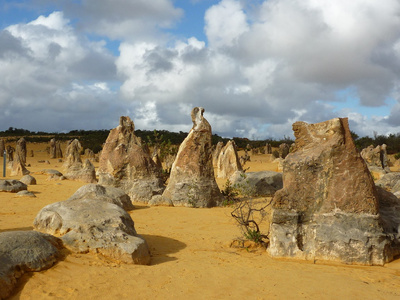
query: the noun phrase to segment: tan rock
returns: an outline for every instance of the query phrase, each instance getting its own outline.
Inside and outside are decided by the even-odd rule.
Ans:
[[[384,231],[381,220],[388,217],[379,214],[379,198],[371,175],[364,161],[355,147],[349,128],[347,119],[338,118],[316,124],[308,124],[304,122],[297,122],[293,124],[293,129],[296,139],[294,149],[286,158],[283,163],[283,189],[276,192],[273,201],[272,219],[269,250],[272,256],[283,257],[294,257],[308,259],[337,260],[349,263],[381,265],[393,259],[393,256],[400,252],[392,243],[397,233]]]
[[[231,139],[222,149],[218,158],[217,169],[217,177],[226,179],[233,175],[236,172],[241,172],[243,171],[238,155],[235,142]]]
[[[200,107],[195,107],[191,113],[193,126],[188,135],[179,147],[178,153],[172,167],[168,185],[163,194],[166,203],[172,202],[174,206],[210,207],[218,205],[222,200],[222,196],[215,180],[212,162],[212,133],[210,124],[203,116],[204,109]]]
[[[130,118],[122,116],[120,119],[119,126],[111,130],[101,153],[98,172],[100,185],[110,185],[121,188],[130,196],[132,201],[149,202],[154,195],[162,194],[164,188],[161,171],[153,161],[148,151],[142,146],[142,142],[134,133],[134,124]]]

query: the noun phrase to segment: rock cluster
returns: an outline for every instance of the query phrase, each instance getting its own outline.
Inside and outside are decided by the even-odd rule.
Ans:
[[[98,172],[99,180],[99,184],[104,185],[109,185],[121,188],[131,197],[132,201],[148,202],[156,195],[161,195],[165,188],[163,182],[161,169],[154,163],[148,150],[143,147],[141,140],[134,133],[134,122],[128,117],[121,116],[118,127],[111,130],[103,147],[101,154]]]
[[[292,152],[284,159],[283,172],[283,188],[276,193],[273,200],[272,221],[270,229],[270,252],[273,257],[294,257],[308,259],[336,260],[351,263],[371,265],[381,265],[393,259],[400,251],[397,233],[399,222],[388,209],[380,210],[380,206],[387,208],[388,199],[377,191],[371,175],[365,163],[354,145],[348,125],[348,120],[336,118],[319,124],[308,124],[304,122],[297,122],[292,125],[296,139]],[[393,209],[400,213],[400,206],[397,202]],[[391,226],[385,226],[381,224],[391,224]]]
[[[193,126],[188,135],[179,147],[178,153],[172,167],[168,185],[162,196],[163,200],[176,206],[203,207],[210,207],[218,205],[222,202],[223,197],[215,180],[212,159],[212,134],[211,127],[207,120],[203,117],[204,109],[200,107],[196,107],[192,109],[191,115]]]

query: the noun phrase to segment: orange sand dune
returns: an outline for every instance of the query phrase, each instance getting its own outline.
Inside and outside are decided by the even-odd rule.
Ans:
[[[241,234],[230,214],[232,208],[226,207],[221,208],[203,209],[163,207],[149,207],[136,203],[136,209],[130,212],[137,230],[148,242],[152,255],[151,265],[147,266],[120,264],[92,254],[70,254],[49,270],[26,274],[20,279],[17,289],[10,299],[189,299],[400,299],[400,259],[381,267],[369,267],[319,262],[311,262],[271,259],[264,249],[239,249],[230,247],[230,242]],[[46,175],[34,175],[39,184],[27,188],[36,194],[36,198],[21,197],[8,193],[0,193],[0,232],[14,230],[31,230],[33,221],[39,210],[47,204],[66,199],[85,183],[69,181],[46,181]],[[28,157],[29,170],[35,172],[45,168],[57,169],[62,172],[62,164],[47,158],[44,144],[28,144],[28,152],[33,149],[36,157]],[[276,165],[272,163],[267,155],[252,156],[252,161],[245,166],[250,167],[249,171],[276,170]],[[42,159],[48,159],[50,164],[37,163]],[[10,179],[20,179],[16,177],[6,176]]]

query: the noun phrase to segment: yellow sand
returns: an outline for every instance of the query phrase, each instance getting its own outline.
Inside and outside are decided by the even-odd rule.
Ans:
[[[16,290],[10,299],[271,299],[400,299],[400,259],[381,267],[354,266],[317,261],[316,263],[303,261],[271,259],[264,249],[235,249],[228,245],[241,234],[230,214],[232,208],[227,207],[221,208],[204,209],[161,207],[149,207],[135,203],[136,209],[130,212],[135,224],[136,229],[147,241],[151,249],[152,259],[151,265],[147,266],[120,264],[92,254],[70,254],[49,270],[26,274],[20,279]],[[47,175],[33,175],[39,183],[28,188],[37,198],[19,197],[10,193],[0,193],[0,232],[16,230],[31,230],[33,221],[39,210],[47,204],[67,199],[84,183],[69,181],[46,181]],[[53,159],[48,159],[44,144],[28,144],[28,150],[33,149],[36,157],[28,157],[29,170],[34,172],[47,168],[57,169],[62,172],[62,164]],[[252,156],[252,161],[246,164],[250,171],[276,170],[276,166],[267,155]],[[50,164],[37,163],[42,159],[49,160]],[[7,176],[8,180],[21,178]]]

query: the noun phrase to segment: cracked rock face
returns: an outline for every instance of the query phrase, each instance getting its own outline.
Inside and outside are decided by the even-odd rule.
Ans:
[[[175,206],[210,207],[218,205],[224,199],[215,180],[212,159],[212,134],[211,127],[207,120],[203,117],[204,109],[200,107],[194,107],[191,114],[193,126],[188,135],[180,146],[177,156],[173,164],[168,185],[162,196],[166,203],[171,203]]]
[[[296,137],[294,149],[286,158],[283,164],[283,189],[276,192],[273,201],[272,219],[270,237],[270,252],[272,256],[281,257],[293,257],[305,259],[316,259],[331,260],[370,265],[381,265],[393,259],[394,254],[399,253],[396,239],[397,229],[382,228],[383,219],[391,217],[387,214],[381,213],[379,209],[382,196],[377,192],[371,175],[365,163],[354,145],[348,125],[348,120],[336,118],[328,121],[316,124],[309,124],[302,122],[297,122],[292,125]]]

